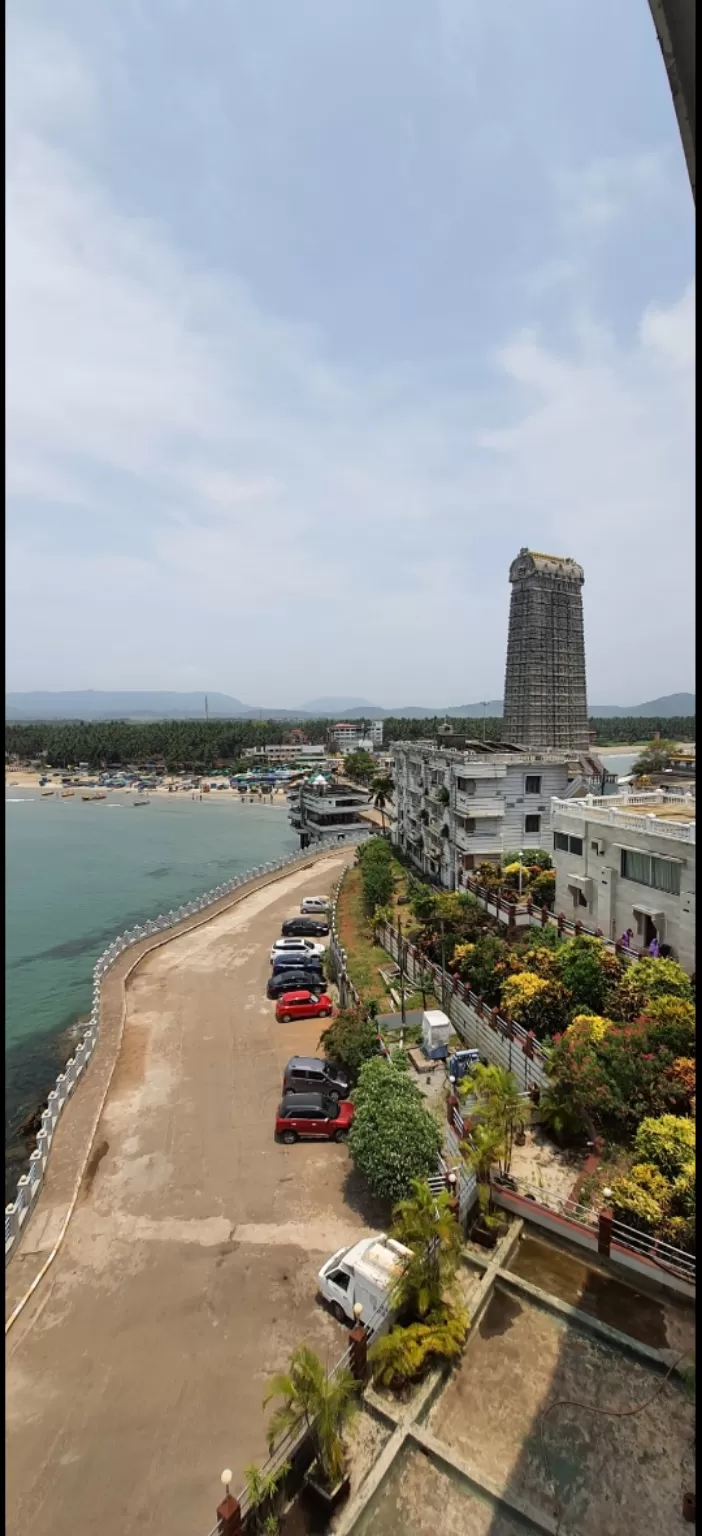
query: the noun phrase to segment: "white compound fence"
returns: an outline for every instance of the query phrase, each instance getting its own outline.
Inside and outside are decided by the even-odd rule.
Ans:
[[[260,865],[182,905],[132,928],[116,938],[97,960],[93,973],[93,989],[90,1019],[82,1039],[57,1079],[43,1112],[34,1150],[30,1154],[28,1172],[19,1178],[15,1199],[5,1208],[5,1251],[7,1264],[44,1181],[51,1147],[58,1120],[87,1067],[97,1044],[99,1035],[102,979],[124,952],[145,939],[170,929],[234,893],[241,887],[257,879],[307,861],[311,855],[335,850],[359,839],[358,834],[345,838],[330,838],[319,842],[314,848],[291,854],[282,859]]]

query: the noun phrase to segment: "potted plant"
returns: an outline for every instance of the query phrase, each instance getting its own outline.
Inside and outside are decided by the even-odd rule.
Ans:
[[[349,1370],[343,1368],[328,1376],[324,1365],[314,1351],[303,1345],[293,1350],[288,1371],[273,1377],[264,1399],[264,1407],[275,1397],[283,1399],[272,1415],[268,1427],[269,1448],[271,1452],[280,1435],[297,1431],[307,1431],[312,1441],[314,1458],[305,1478],[307,1484],[330,1510],[349,1489],[343,1433],[357,1406],[358,1384]]]

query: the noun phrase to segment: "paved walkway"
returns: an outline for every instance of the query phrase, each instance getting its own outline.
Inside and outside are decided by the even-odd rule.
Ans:
[[[316,1049],[318,1023],[278,1025],[265,994],[271,942],[304,894],[330,889],[350,854],[347,849],[247,896],[244,901],[145,957],[128,986],[124,1039],[80,1197],[59,1256],[9,1335],[7,1355],[7,1529],[14,1536],[44,1525],[56,1536],[99,1530],[102,1536],[176,1532],[205,1536],[213,1524],[222,1467],[231,1466],[239,1484],[245,1464],[266,1454],[261,1397],[269,1374],[283,1367],[296,1343],[307,1340],[333,1363],[346,1335],[315,1302],[315,1275],[323,1258],[364,1229],[344,1146],[276,1146],[271,1127],[287,1056]],[[33,1216],[34,1246],[46,1243],[53,1200]],[[60,1175],[57,1161],[52,1195],[59,1196]]]

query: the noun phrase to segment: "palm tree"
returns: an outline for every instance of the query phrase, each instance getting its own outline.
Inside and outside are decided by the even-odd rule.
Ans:
[[[382,831],[385,832],[385,808],[388,800],[394,788],[394,783],[390,775],[378,775],[373,779],[371,787],[374,796],[373,803],[375,807],[380,810],[381,815]]]
[[[252,1531],[263,1536],[279,1531],[278,1511],[282,1490],[281,1486],[292,1465],[286,1461],[276,1470],[267,1473],[258,1468],[255,1463],[246,1467],[244,1473],[246,1484],[246,1491],[252,1523]]]
[[[467,1164],[474,1172],[476,1176],[479,1207],[484,1218],[488,1215],[490,1202],[490,1175],[493,1163],[504,1156],[504,1133],[497,1125],[488,1123],[478,1123],[473,1129],[470,1139],[461,1144],[461,1150]]]
[[[425,1181],[414,1178],[411,1185],[413,1194],[394,1207],[391,1235],[412,1251],[413,1258],[409,1260],[396,1286],[396,1300],[398,1307],[409,1307],[421,1320],[440,1307],[444,1294],[451,1286],[456,1274],[462,1245],[462,1235],[451,1205],[451,1198],[446,1190],[434,1195]]]
[[[509,1174],[515,1135],[519,1127],[523,1125],[519,1088],[515,1076],[505,1068],[494,1064],[487,1066],[478,1063],[470,1075],[461,1086],[463,1092],[475,1092],[480,1100],[484,1114],[484,1125],[495,1129],[502,1139],[502,1149],[499,1154],[500,1175]]]
[[[334,1489],[344,1476],[345,1456],[343,1430],[357,1407],[358,1384],[349,1370],[341,1369],[329,1377],[320,1358],[308,1346],[300,1345],[293,1351],[288,1371],[274,1375],[263,1400],[264,1407],[276,1396],[283,1400],[271,1417],[268,1427],[268,1441],[270,1452],[281,1435],[305,1429],[310,1433],[314,1444],[318,1471],[321,1479],[329,1489]]]

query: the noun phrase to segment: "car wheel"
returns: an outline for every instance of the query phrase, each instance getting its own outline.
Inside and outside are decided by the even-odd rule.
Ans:
[[[297,1136],[295,1132],[290,1130],[282,1134],[282,1140],[285,1144],[290,1145],[294,1144],[297,1140]]]
[[[337,1142],[342,1142],[346,1141],[348,1134],[347,1130],[343,1129],[340,1129],[335,1132],[334,1139]]]
[[[346,1315],[341,1305],[337,1302],[333,1302],[331,1310],[335,1318],[342,1324],[347,1324],[347,1320]]]
[[[330,1016],[330,1010],[326,1009],[320,1010],[319,1017],[325,1018]]]
[[[291,1015],[288,1013],[282,1015],[282,1021],[287,1023],[291,1021]]]

